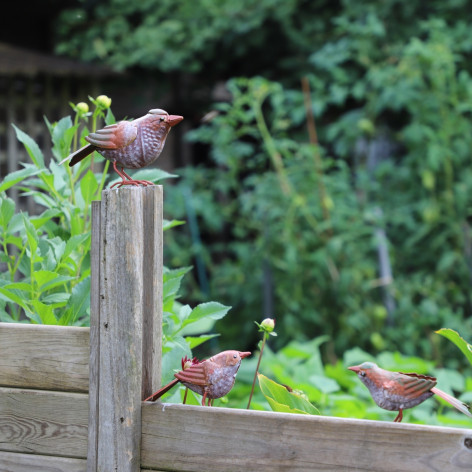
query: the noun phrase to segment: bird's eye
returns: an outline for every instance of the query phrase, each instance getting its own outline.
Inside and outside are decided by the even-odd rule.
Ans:
[[[363,371],[360,371],[359,374],[363,377],[367,374]]]
[[[164,117],[160,117],[160,121],[162,122],[166,119]]]
[[[237,354],[234,354],[233,357],[235,360],[237,358]]]

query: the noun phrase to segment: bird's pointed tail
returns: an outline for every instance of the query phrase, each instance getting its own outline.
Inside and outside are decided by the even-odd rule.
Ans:
[[[432,390],[431,391],[442,398],[447,402],[466,415],[472,418],[472,414],[470,410],[470,406],[464,403],[450,395],[445,392],[442,391],[435,387],[434,387],[430,389]]]
[[[73,153],[68,156],[59,163],[59,165],[61,165],[65,162],[69,160],[70,160],[69,165],[71,167],[82,160],[90,154],[97,149],[95,145],[88,144]]]
[[[177,379],[173,379],[170,383],[163,387],[162,387],[154,393],[149,397],[144,400],[145,401],[155,401],[159,398],[166,393],[180,381]]]

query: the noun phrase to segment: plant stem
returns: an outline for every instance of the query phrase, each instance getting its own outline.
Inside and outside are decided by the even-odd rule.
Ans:
[[[318,186],[320,202],[322,209],[324,220],[329,222],[330,218],[329,210],[326,204],[326,199],[327,193],[324,184],[324,176],[322,160],[319,150],[319,145],[315,122],[311,105],[310,86],[307,78],[303,77],[301,80],[305,106],[309,138],[310,142],[314,147],[314,154],[315,166],[318,177]]]
[[[256,380],[263,353],[264,348],[268,335],[265,331],[264,333],[263,340],[262,340],[260,352],[253,381],[250,395],[247,407],[249,410],[252,399]]]
[[[281,188],[285,195],[289,195],[294,193],[286,173],[281,154],[277,150],[276,146],[265,121],[262,109],[262,102],[254,102],[253,107],[257,125],[267,151],[275,168],[281,187]]]

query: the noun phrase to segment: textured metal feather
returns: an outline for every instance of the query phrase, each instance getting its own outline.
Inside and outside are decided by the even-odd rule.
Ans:
[[[180,381],[184,383],[188,383],[200,386],[204,386],[208,385],[208,378],[207,371],[208,361],[206,361],[201,363],[190,366],[184,370],[174,374],[176,378]]]
[[[138,134],[138,128],[134,122],[121,121],[121,122],[107,126],[104,128],[92,133],[85,137],[85,138],[89,143],[101,148],[109,150],[114,150],[126,147],[134,141]]]

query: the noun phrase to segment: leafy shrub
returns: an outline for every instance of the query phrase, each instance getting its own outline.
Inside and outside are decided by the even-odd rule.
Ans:
[[[95,153],[92,166],[88,159],[71,168],[57,163],[70,154],[71,146],[77,147],[81,138],[90,132],[87,126],[90,120],[93,130],[96,126],[97,120],[101,118],[108,124],[115,121],[109,106],[111,100],[102,96],[92,101],[95,106],[94,113],[89,113],[87,104],[72,105],[76,113],[73,123],[71,117],[64,117],[56,123],[50,123],[46,120],[53,144],[53,158],[47,166],[42,152],[33,139],[15,126],[18,139],[24,144],[33,163],[22,163],[23,169],[8,175],[0,185],[0,259],[5,269],[0,275],[0,321],[9,322],[28,321],[32,323],[88,326],[90,313],[91,200],[100,200],[102,191],[108,179],[108,161],[102,166],[103,158]],[[164,268],[163,281],[164,316],[163,325],[163,375],[166,380],[184,355],[190,355],[192,350],[216,334],[198,335],[210,331],[215,321],[224,317],[230,308],[215,302],[208,302],[192,308],[178,301],[181,281],[190,268],[172,269]],[[43,210],[37,215],[30,215],[24,211],[18,211],[13,200],[7,197],[5,191],[16,185]],[[135,173],[136,178],[159,181],[173,176],[159,169],[145,169]],[[164,220],[164,231],[182,223],[174,220]],[[104,167],[100,172],[96,167]]]

